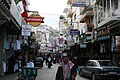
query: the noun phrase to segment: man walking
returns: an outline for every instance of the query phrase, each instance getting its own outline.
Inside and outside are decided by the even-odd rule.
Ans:
[[[59,66],[57,71],[55,80],[75,80],[75,79],[77,72],[75,68],[73,63],[70,61],[69,62],[69,58],[66,52],[64,54],[63,52],[62,58],[62,62],[60,64],[60,66]]]

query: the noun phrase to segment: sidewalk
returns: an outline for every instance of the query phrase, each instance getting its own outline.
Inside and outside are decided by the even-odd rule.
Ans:
[[[17,73],[9,74],[2,77],[0,77],[0,80],[17,80],[17,77],[19,73],[18,71]]]
[[[16,72],[18,73],[8,74],[2,77],[0,77],[0,80],[17,80],[18,74],[21,72]],[[43,73],[46,72],[47,67],[45,63],[44,62],[44,67],[42,69],[38,69],[38,75],[36,80],[40,80],[39,77],[40,79],[42,74],[43,77]],[[44,70],[46,71],[44,71],[41,73],[41,70]],[[46,77],[46,76],[45,75],[45,77]]]

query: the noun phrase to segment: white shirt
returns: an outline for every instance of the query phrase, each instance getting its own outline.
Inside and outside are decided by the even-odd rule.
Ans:
[[[27,62],[27,67],[34,67],[34,63],[33,62],[29,62],[28,64]]]

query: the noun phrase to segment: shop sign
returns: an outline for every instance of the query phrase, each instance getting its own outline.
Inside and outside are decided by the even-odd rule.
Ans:
[[[31,32],[31,26],[29,25],[22,25],[22,36],[30,36]]]
[[[31,26],[36,27],[40,25],[42,23],[44,23],[44,20],[43,22],[44,17],[41,17],[38,13],[34,13],[32,14],[28,17],[25,18],[25,21],[31,25]]]
[[[108,34],[108,31],[99,31],[98,33],[99,37],[100,35],[104,35]]]
[[[86,5],[86,1],[84,0],[73,0],[72,5],[72,7],[85,7]]]
[[[27,17],[26,20],[26,22],[44,22],[43,19],[45,18],[41,17]]]
[[[101,40],[105,40],[110,38],[110,36],[108,34],[107,36],[104,36],[98,37],[99,42]]]
[[[109,32],[107,27],[104,27],[101,29],[98,28],[97,30],[98,36],[105,35],[107,35]]]
[[[80,31],[77,29],[70,29],[70,35],[80,35]]]

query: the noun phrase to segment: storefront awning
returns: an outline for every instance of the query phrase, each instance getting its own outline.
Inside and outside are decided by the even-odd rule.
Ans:
[[[18,22],[16,20],[11,14],[10,12],[2,2],[0,0],[0,25],[4,24],[4,23],[12,21],[12,22],[18,30],[20,30],[20,26]]]
[[[0,2],[0,25],[1,25],[9,21],[10,19],[10,17],[8,13],[9,13],[7,9],[5,9],[5,8],[1,1]]]

